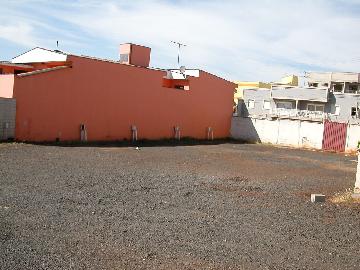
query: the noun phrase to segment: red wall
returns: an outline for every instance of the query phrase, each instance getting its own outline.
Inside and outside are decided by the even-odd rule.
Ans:
[[[190,77],[191,90],[187,91],[177,89],[162,87],[162,78],[166,75],[164,71],[153,70],[74,56],[69,56],[69,60],[73,63],[72,67],[59,70],[21,77],[15,77],[14,96],[17,100],[16,131],[16,139],[27,141],[53,141],[58,137],[62,140],[80,140],[80,124],[85,123],[88,133],[88,140],[120,140],[131,137],[131,125],[137,125],[139,138],[156,139],[169,138],[174,136],[173,126],[178,125],[181,129],[181,135],[197,138],[206,138],[207,134],[206,129],[210,126],[214,129],[214,138],[228,137],[231,123],[234,84],[202,71],[199,78]]]

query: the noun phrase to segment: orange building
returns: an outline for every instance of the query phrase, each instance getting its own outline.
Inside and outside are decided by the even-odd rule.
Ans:
[[[31,68],[14,74],[0,75],[0,97],[16,98],[16,141],[75,141],[79,140],[100,141],[110,141],[128,139],[154,139],[189,137],[200,139],[213,138],[224,138],[229,136],[232,113],[233,95],[235,84],[201,70],[166,70],[149,68],[150,48],[132,44],[120,45],[120,61],[112,61],[63,53],[59,51],[52,51],[40,48],[36,48],[12,59],[11,64]]]

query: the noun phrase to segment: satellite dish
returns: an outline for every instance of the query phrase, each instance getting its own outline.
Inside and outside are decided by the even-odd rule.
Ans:
[[[186,67],[185,66],[181,66],[180,68],[180,72],[183,74],[185,74],[186,70]]]
[[[183,75],[184,79],[186,79],[186,73],[185,75],[186,70],[185,66],[181,66],[180,69],[179,68],[181,74]]]

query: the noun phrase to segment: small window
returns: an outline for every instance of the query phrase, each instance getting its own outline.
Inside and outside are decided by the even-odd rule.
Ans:
[[[249,99],[248,102],[248,108],[251,109],[255,108],[255,100]]]
[[[343,88],[343,84],[342,83],[340,84],[334,84],[333,88],[334,92],[342,92]]]
[[[3,70],[4,69],[0,68],[0,74],[3,74]]]
[[[327,83],[323,83],[324,88],[325,87],[328,87],[330,85]]]
[[[276,105],[277,108],[286,109],[292,109],[293,107],[293,106],[292,102],[277,102]]]
[[[324,105],[316,105],[315,108],[315,110],[320,112],[324,112]]]
[[[120,54],[120,62],[122,63],[127,62],[125,63],[129,62],[129,54]]]
[[[324,105],[318,104],[308,104],[307,106],[307,110],[310,111],[324,112]]]
[[[264,100],[263,103],[263,109],[268,110],[272,109],[271,108],[271,104],[270,101],[266,100]]]
[[[356,116],[357,114],[357,108],[356,107],[352,107],[351,110],[351,116]]]
[[[339,114],[340,116],[340,106],[339,105],[335,105],[335,113],[334,114],[338,116]]]
[[[310,111],[315,111],[315,105],[313,104],[308,104],[307,106],[307,110]]]
[[[358,84],[349,84],[348,92],[351,93],[356,93],[358,90]]]
[[[318,87],[318,83],[310,83],[309,86],[312,87]]]

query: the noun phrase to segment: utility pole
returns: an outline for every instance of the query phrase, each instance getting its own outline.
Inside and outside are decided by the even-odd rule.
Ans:
[[[174,41],[170,41],[173,43],[177,45],[178,47],[178,56],[177,58],[178,66],[180,69],[180,51],[182,46],[184,47],[188,46],[187,45]]]

